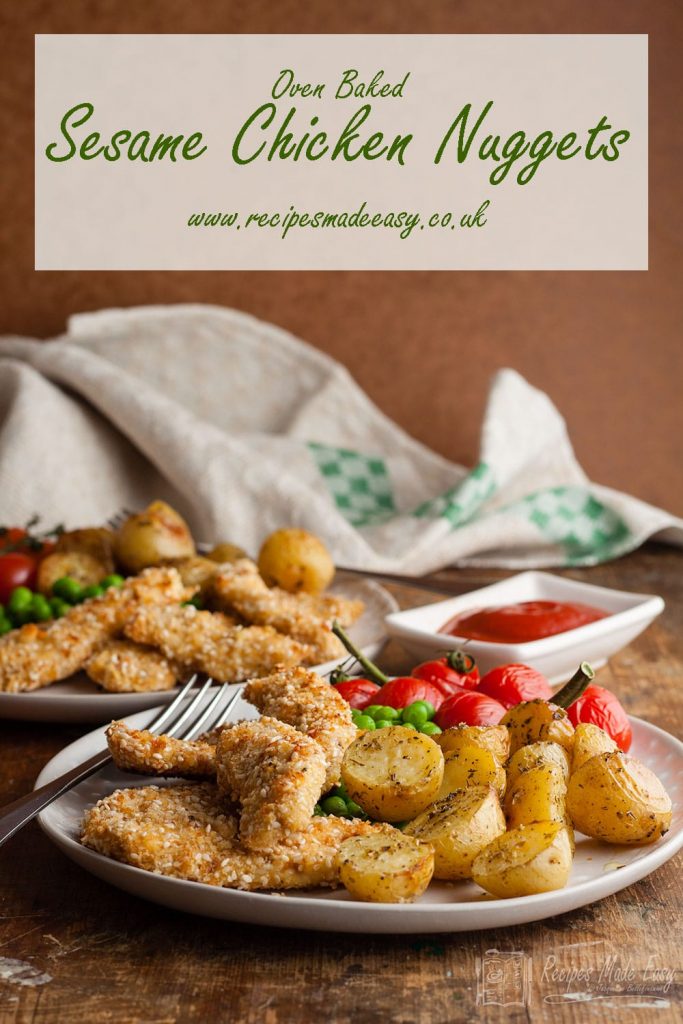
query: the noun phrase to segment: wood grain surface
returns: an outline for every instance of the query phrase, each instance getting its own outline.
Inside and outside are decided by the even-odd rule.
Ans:
[[[18,1024],[169,1024],[179,1022],[235,1022],[239,1024],[338,1024],[488,1022],[573,1024],[577,1021],[664,1024],[681,1019],[682,888],[680,855],[640,883],[591,906],[534,924],[484,932],[428,936],[371,936],[279,931],[195,918],[149,904],[107,886],[64,859],[33,824],[0,851],[0,1022]],[[683,670],[683,553],[652,545],[641,552],[607,566],[566,573],[580,580],[662,595],[668,604],[663,615],[647,632],[599,673],[599,682],[615,687],[628,710],[680,736],[683,732],[680,686]],[[0,725],[0,806],[27,791],[46,760],[85,730],[76,727],[5,722]],[[483,1005],[477,979],[490,949],[521,955],[531,989],[525,1006]],[[665,993],[643,976],[649,964],[679,973]],[[504,574],[471,570],[456,575],[474,589]],[[408,668],[398,649],[386,650],[385,666],[396,671]],[[404,606],[424,601],[423,594],[396,590]],[[8,981],[12,960],[24,961],[23,973]],[[590,972],[590,983],[570,972]],[[587,993],[580,1004],[567,993]],[[631,970],[631,980],[619,981],[619,973]]]
[[[72,312],[149,303],[209,302],[239,308],[280,325],[342,361],[384,411],[420,440],[451,458],[472,465],[477,459],[481,419],[490,378],[499,367],[512,366],[549,394],[566,417],[579,458],[590,477],[683,515],[683,488],[679,452],[683,414],[679,396],[683,367],[680,327],[683,316],[683,221],[683,133],[675,129],[683,86],[680,40],[683,35],[683,4],[676,0],[486,0],[343,0],[256,0],[233,2],[209,0],[0,0],[0,37],[4,42],[0,78],[0,132],[4,143],[0,185],[0,332],[49,337],[60,333]],[[33,35],[38,32],[241,33],[245,32],[568,33],[650,33],[650,270],[645,273],[401,273],[35,272],[33,254]]]

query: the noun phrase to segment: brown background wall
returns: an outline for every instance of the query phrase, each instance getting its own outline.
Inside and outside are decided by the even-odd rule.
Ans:
[[[680,43],[683,36],[683,4],[678,0],[500,0],[306,0],[1,0],[3,54],[0,99],[0,136],[3,140],[0,193],[0,330],[44,337],[59,333],[71,312],[143,303],[205,301],[238,307],[283,326],[346,363],[377,403],[416,437],[450,457],[468,463],[476,458],[480,422],[489,378],[498,366],[511,365],[552,396],[566,416],[579,458],[591,477],[683,514],[683,475],[681,468],[683,366],[681,328],[683,321],[682,191],[683,143],[679,114],[683,83]],[[33,34],[37,32],[162,32],[638,32],[650,34],[650,270],[646,273],[163,273],[36,273],[33,269]]]

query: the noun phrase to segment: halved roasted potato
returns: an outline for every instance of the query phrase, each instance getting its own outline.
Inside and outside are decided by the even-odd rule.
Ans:
[[[399,822],[412,818],[433,802],[437,795],[443,778],[444,760],[441,750],[428,736],[398,726],[363,732],[347,749],[342,762],[341,775],[350,796],[374,819],[389,822]]]
[[[504,764],[509,755],[510,741],[508,730],[503,725],[487,726],[468,726],[463,724],[446,729],[434,738],[445,754],[460,750],[463,746],[473,743],[490,751],[500,764]]]
[[[83,586],[97,585],[108,573],[108,566],[86,552],[59,552],[55,551],[42,559],[38,567],[36,582],[36,589],[46,595],[51,594],[54,583],[63,577],[68,576],[76,580]]]
[[[493,786],[501,800],[505,792],[506,784],[506,773],[490,750],[472,743],[465,743],[459,750],[451,751],[445,754],[443,779],[438,796],[439,800],[457,789],[463,789],[473,785]]]
[[[508,791],[521,774],[532,769],[545,765],[552,764],[558,767],[567,781],[570,773],[570,757],[565,748],[557,743],[541,741],[520,748],[511,756],[506,766]]]
[[[556,742],[571,752],[575,730],[565,709],[542,699],[523,702],[509,709],[499,723],[507,727],[510,738],[510,753],[514,754],[520,747],[541,741]]]
[[[435,857],[433,877],[446,880],[456,880],[470,877],[473,862],[478,853],[496,837],[505,831],[505,821],[496,792],[489,786],[473,786],[466,789],[458,790],[439,800],[412,821],[405,827],[404,833],[433,845]]]
[[[495,897],[508,898],[531,895],[563,888],[567,882],[572,868],[572,846],[567,828],[559,822],[546,822],[521,826],[499,836],[476,857],[472,869],[472,879]]]
[[[394,830],[394,834],[373,833],[349,838],[341,843],[338,858],[340,878],[346,889],[359,900],[386,903],[399,903],[410,902],[423,893],[431,880],[434,868],[434,850],[428,845]]]
[[[571,825],[567,815],[567,783],[561,767],[553,763],[546,763],[522,772],[508,788],[503,805],[509,829],[513,829],[519,826],[539,822],[556,821]]]
[[[567,795],[567,807],[574,826],[586,835],[612,843],[642,845],[653,843],[669,830],[672,813],[672,802],[665,788],[657,776],[637,759],[628,757],[620,751],[598,754],[584,762],[570,778]]]
[[[186,522],[173,508],[163,501],[154,501],[142,512],[130,516],[117,531],[115,546],[115,554],[118,562],[129,572],[136,573],[147,567],[160,564],[175,559],[186,558],[195,554],[195,545]]]
[[[603,753],[613,752],[618,750],[617,744],[606,732],[596,725],[588,723],[579,723],[575,729],[575,734],[571,765],[572,773],[593,757]]]

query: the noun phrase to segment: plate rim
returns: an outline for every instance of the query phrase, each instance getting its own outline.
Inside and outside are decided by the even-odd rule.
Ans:
[[[525,907],[533,913],[536,908],[547,908],[547,912],[527,920],[537,920],[596,902],[625,888],[657,870],[683,847],[683,825],[676,832],[672,831],[638,859],[608,874],[604,873],[562,889],[521,897],[452,902],[393,904],[375,904],[358,901],[326,900],[322,897],[302,896],[293,891],[283,900],[281,894],[230,889],[159,874],[115,860],[86,847],[51,823],[48,818],[50,809],[46,808],[37,819],[42,830],[59,849],[86,870],[82,859],[114,866],[128,878],[155,879],[177,891],[196,892],[206,895],[222,892],[221,900],[236,903],[235,911],[245,906],[262,907],[289,905],[294,914],[305,915],[325,907],[332,917],[324,926],[334,932],[336,920],[344,931],[354,916],[370,912],[379,924],[400,915],[418,918],[425,915],[439,919],[453,917],[455,932],[458,918],[472,913],[475,906],[483,922],[470,930],[510,926],[496,921],[487,922],[498,914],[512,915]],[[632,722],[674,749],[683,762],[683,742],[662,728],[636,716],[629,716]],[[103,730],[101,726],[85,734],[63,748],[45,765],[36,779],[35,789],[55,776],[49,769],[58,758],[73,746],[92,739]],[[272,921],[280,927],[308,927],[299,920],[289,924]],[[127,717],[152,716],[154,708]],[[568,901],[573,905],[564,909],[555,905]],[[615,851],[634,848],[614,845]],[[367,931],[369,924],[365,923],[357,931]],[[107,884],[117,887],[114,882],[104,878]],[[78,851],[78,856],[72,857],[70,851]],[[196,916],[208,916],[197,910]],[[103,876],[94,870],[96,877]]]

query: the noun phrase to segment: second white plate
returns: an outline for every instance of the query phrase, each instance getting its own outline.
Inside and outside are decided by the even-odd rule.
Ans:
[[[82,723],[103,723],[170,702],[178,691],[135,693],[107,693],[90,681],[84,673],[79,673],[66,680],[29,693],[0,693],[0,718],[33,721]],[[347,582],[332,588],[333,593],[363,600],[366,606],[363,615],[349,630],[350,637],[371,658],[376,657],[385,640],[385,616],[397,610],[397,605],[393,597],[380,585],[369,581]],[[332,661],[314,668],[321,674],[327,674],[339,661]]]

